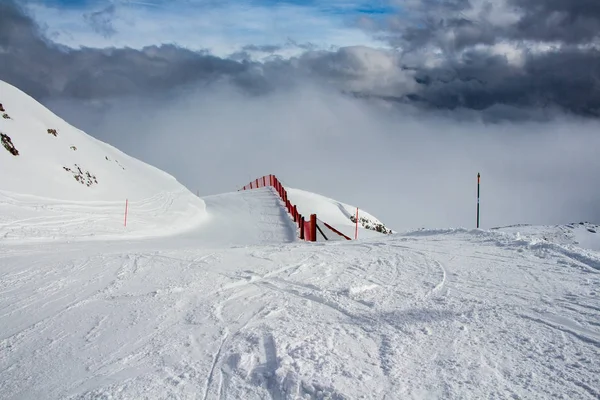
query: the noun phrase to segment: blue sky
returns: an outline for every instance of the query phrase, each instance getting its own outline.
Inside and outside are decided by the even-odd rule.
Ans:
[[[274,7],[284,5],[291,5],[319,9],[325,12],[350,14],[354,13],[375,14],[384,14],[393,12],[394,8],[390,1],[382,0],[365,1],[361,0],[352,1],[348,0],[246,0],[231,0],[227,1],[209,0],[47,0],[43,1],[29,0],[29,2],[35,2],[49,5],[57,7],[84,9],[91,6],[100,6],[110,4],[123,4],[136,5],[142,7],[179,7],[193,5],[216,6],[226,4],[253,4],[257,6]]]
[[[195,50],[204,50],[218,56],[228,56],[248,45],[284,45],[277,55],[285,57],[299,54],[301,47],[294,48],[293,42],[302,45],[311,44],[313,48],[329,50],[345,46],[358,45],[386,47],[363,28],[366,20],[383,18],[396,12],[388,0],[327,0],[323,1],[307,0],[123,0],[26,0],[25,4],[50,38],[59,43],[72,47],[128,47],[139,48],[150,45],[163,43],[174,44]]]

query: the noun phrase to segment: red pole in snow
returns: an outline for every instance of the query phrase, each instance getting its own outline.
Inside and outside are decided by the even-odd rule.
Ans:
[[[301,240],[305,240],[305,231],[304,233],[305,227],[305,222],[304,217],[301,217],[300,220],[300,238]]]
[[[356,221],[355,236],[355,240],[357,239],[358,233],[358,226],[359,210],[357,206],[356,213]]]
[[[128,199],[126,199],[125,216],[124,221],[124,225],[126,228],[127,224],[128,207]]]
[[[267,186],[266,185],[266,176],[263,176],[263,187]]]
[[[316,241],[316,232],[317,216],[316,214],[312,214],[310,217],[310,240],[314,242]]]
[[[297,218],[298,214],[297,207],[298,206],[294,205],[293,210],[293,216],[294,222],[297,222]]]

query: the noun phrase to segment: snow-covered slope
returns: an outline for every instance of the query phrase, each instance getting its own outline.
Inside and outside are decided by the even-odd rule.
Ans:
[[[572,245],[591,250],[600,251],[600,226],[598,225],[586,222],[582,222],[564,225],[544,226],[520,225],[496,228],[493,229],[503,232],[518,234],[525,238],[533,238],[547,241],[553,243],[564,245]]]
[[[355,238],[356,222],[356,207],[338,201],[321,195],[298,189],[286,187],[290,201],[297,206],[300,213],[306,216],[312,213],[316,213],[319,219],[334,227],[334,228],[352,239]],[[359,208],[359,238],[368,238],[381,237],[386,232],[393,232],[374,216]],[[335,234],[329,236],[335,238]],[[379,227],[380,231],[375,230]]]
[[[134,236],[157,234],[180,231],[197,225],[205,214],[204,203],[169,175],[149,165],[137,160],[73,127],[15,87],[0,81],[0,103],[5,111],[0,111],[0,131],[2,138],[0,151],[0,238],[20,238],[95,237],[122,233]],[[126,198],[128,199],[130,212],[127,230],[123,227]]]

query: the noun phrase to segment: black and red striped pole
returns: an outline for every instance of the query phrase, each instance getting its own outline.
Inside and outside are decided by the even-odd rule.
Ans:
[[[480,176],[481,178],[480,173],[478,173],[477,178],[477,228],[479,228],[480,224]]]

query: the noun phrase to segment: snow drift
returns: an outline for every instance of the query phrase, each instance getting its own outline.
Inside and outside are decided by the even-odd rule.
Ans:
[[[503,232],[518,234],[527,238],[537,239],[561,245],[570,245],[582,248],[596,251],[600,251],[600,226],[587,222],[580,222],[578,223],[572,223],[564,225],[544,226],[521,225],[493,228],[493,230],[497,230]]]

